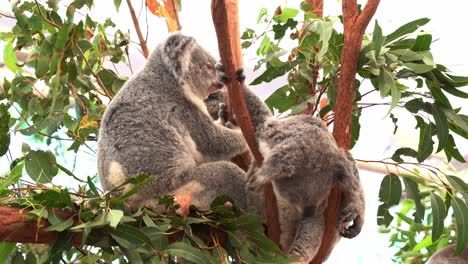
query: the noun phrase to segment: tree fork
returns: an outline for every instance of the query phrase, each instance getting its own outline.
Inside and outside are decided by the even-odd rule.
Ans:
[[[341,56],[341,65],[340,76],[338,82],[336,101],[334,111],[335,113],[333,134],[339,147],[347,151],[349,149],[350,139],[351,116],[355,92],[355,78],[357,71],[357,65],[363,36],[366,28],[376,11],[379,4],[380,0],[368,0],[361,14],[359,14],[358,9],[357,0],[343,0],[342,6],[344,29],[344,44]],[[330,254],[333,248],[333,242],[338,233],[336,226],[341,199],[341,190],[335,186],[330,193],[328,200],[328,205],[325,212],[325,219],[326,223],[324,233],[319,251],[311,263],[315,264],[322,263]]]
[[[216,31],[220,56],[226,72],[230,80],[227,84],[229,88],[228,93],[229,102],[232,106],[233,113],[236,115],[237,123],[241,129],[258,166],[261,167],[263,162],[263,158],[260,153],[258,147],[254,134],[254,130],[252,124],[243,96],[242,88],[239,82],[235,81],[237,68],[243,64],[241,49],[238,19],[238,4],[237,0],[213,0],[211,8],[213,20]],[[269,238],[279,245],[280,232],[280,227],[278,219],[278,208],[271,183],[264,187],[265,197],[265,202],[268,228],[267,231]]]

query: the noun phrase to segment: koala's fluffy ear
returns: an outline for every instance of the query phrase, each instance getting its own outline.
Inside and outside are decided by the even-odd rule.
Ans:
[[[187,54],[186,52],[191,44],[195,42],[195,39],[192,37],[180,34],[179,32],[168,37],[168,39],[163,43],[162,50],[162,58],[164,61],[165,65],[169,67],[172,71],[175,77],[181,76],[184,64],[182,66],[183,60],[183,56]]]

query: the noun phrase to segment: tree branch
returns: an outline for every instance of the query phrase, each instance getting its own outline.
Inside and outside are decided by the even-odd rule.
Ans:
[[[238,4],[236,0],[212,0],[212,15],[217,35],[220,56],[226,72],[230,80],[236,80],[236,74],[237,68],[243,64],[242,58],[238,20]],[[229,88],[228,92],[233,111],[237,118],[237,122],[241,129],[258,166],[262,166],[263,158],[258,149],[251,120],[247,110],[243,95],[242,88],[239,82],[235,81],[229,81],[227,84]],[[265,201],[268,231],[268,237],[279,245],[280,229],[278,218],[278,210],[272,186],[270,183],[265,188]]]
[[[348,151],[350,143],[351,116],[355,92],[355,80],[362,39],[366,28],[370,20],[375,13],[380,0],[368,0],[365,8],[361,15],[358,14],[357,0],[343,0],[342,5],[342,9],[344,20],[344,44],[341,56],[341,61],[340,76],[338,81],[337,94],[334,112],[334,125],[333,134],[339,147]],[[336,185],[330,193],[328,200],[328,205],[325,214],[326,224],[320,248],[312,263],[316,264],[321,263],[329,256],[339,235],[336,226],[341,200],[342,193]]]
[[[149,51],[147,45],[147,44],[142,34],[138,19],[135,12],[130,0],[126,0],[127,4],[129,8],[130,14],[137,34],[143,54],[143,55],[147,60],[149,56]]]
[[[54,244],[58,238],[59,232],[53,231],[44,231],[50,225],[47,219],[37,219],[28,217],[27,214],[31,209],[24,209],[7,206],[0,206],[0,236],[0,241],[4,242],[17,243],[51,244]],[[192,229],[193,234],[200,238],[209,246],[214,246],[214,239],[222,245],[226,244],[227,238],[228,238],[226,233],[219,229],[206,227],[207,226],[194,226]],[[73,217],[75,218],[75,225],[77,222],[76,213],[57,209],[53,212],[65,220]],[[168,235],[169,244],[181,240],[184,236],[184,231],[179,231]],[[81,245],[83,236],[81,232],[73,232],[73,245]],[[85,241],[85,244],[92,245],[92,243]],[[106,235],[104,232],[102,235]]]

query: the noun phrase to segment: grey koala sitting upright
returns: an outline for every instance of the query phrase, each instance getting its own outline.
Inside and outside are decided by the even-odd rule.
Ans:
[[[363,225],[365,206],[364,196],[355,161],[350,155],[348,156],[339,148],[322,120],[309,116],[300,115],[282,119],[275,119],[267,107],[247,86],[243,85],[244,98],[253,123],[260,150],[264,158],[263,167],[257,168],[254,163],[247,174],[248,206],[256,208],[264,216],[264,201],[262,187],[267,183],[272,182],[279,209],[279,219],[281,227],[281,246],[289,251],[289,255],[299,255],[299,263],[308,263],[313,259],[319,248],[324,229],[324,212],[326,208],[328,196],[333,186],[337,184],[341,187],[343,194],[337,227],[342,237],[351,238],[359,234]],[[240,82],[245,79],[241,69],[238,73]],[[335,243],[340,239],[335,237]]]
[[[248,150],[247,145],[240,129],[231,129],[214,123],[203,101],[208,95],[222,87],[222,83],[218,80],[215,67],[215,59],[192,38],[181,34],[173,34],[157,47],[142,70],[128,81],[110,103],[102,119],[98,142],[98,172],[103,188],[109,190],[119,186],[126,179],[144,174],[152,176],[152,181],[141,189],[127,201],[132,208],[146,206],[157,208],[154,197],[169,194],[180,194],[191,191],[193,205],[208,207],[214,198],[223,195],[229,195],[242,208],[245,204],[245,196],[243,191],[245,187],[245,173],[235,165],[227,160]]]

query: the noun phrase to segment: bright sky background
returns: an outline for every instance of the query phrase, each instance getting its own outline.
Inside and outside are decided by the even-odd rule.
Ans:
[[[436,61],[449,67],[456,74],[468,76],[468,35],[466,31],[468,24],[468,0],[449,0],[445,1],[425,0],[382,0],[375,16],[383,30],[384,36],[405,23],[423,17],[428,17],[432,21],[423,29],[432,33],[435,42],[432,46],[432,52]],[[377,233],[376,217],[379,185],[383,175],[362,171],[361,176],[367,199],[366,223],[363,232],[353,240],[342,239],[327,263],[392,263],[391,256],[396,249],[389,249],[388,235]],[[361,124],[367,124],[362,126],[360,140],[352,152],[356,158],[375,160],[390,156],[398,144],[413,144],[415,134],[392,136],[393,124],[385,118],[388,108],[382,107],[363,112]],[[217,55],[217,43],[210,11],[211,0],[182,0],[182,10],[180,17],[182,32],[197,38],[198,42]],[[241,32],[246,28],[264,29],[265,25],[256,25],[259,9],[267,6],[270,15],[279,4],[297,8],[301,1],[239,0],[239,8]],[[116,12],[112,1],[95,0],[95,7],[91,12],[93,18],[103,21],[109,16],[117,24],[117,28],[130,30],[132,41],[138,41],[125,1],[121,2],[120,13]],[[148,10],[147,14],[148,28],[148,45],[151,50],[168,35],[164,20],[153,16]],[[255,49],[244,50],[244,60],[248,75],[246,79],[251,80],[261,72],[250,73],[256,60]],[[341,3],[335,0],[325,0],[325,15],[337,15],[341,13]],[[143,65],[145,60],[134,44],[131,50],[132,64],[136,70]],[[262,98],[266,98],[269,92],[280,86],[276,83],[260,85],[254,88]],[[400,131],[411,131],[415,123],[410,119],[401,118],[399,123]],[[0,30],[4,30],[15,23],[10,20],[0,17]],[[144,8],[139,19],[144,34],[146,34],[145,11]],[[143,1],[133,1],[137,16]],[[463,156],[468,154],[468,148],[466,140],[461,148]],[[1,4],[0,10],[8,12],[8,4]],[[96,168],[83,168],[89,176]],[[379,101],[380,97],[370,97],[369,101]],[[373,20],[367,31],[372,32]],[[93,159],[88,156],[89,160],[93,163]],[[78,176],[80,168],[76,168]]]

